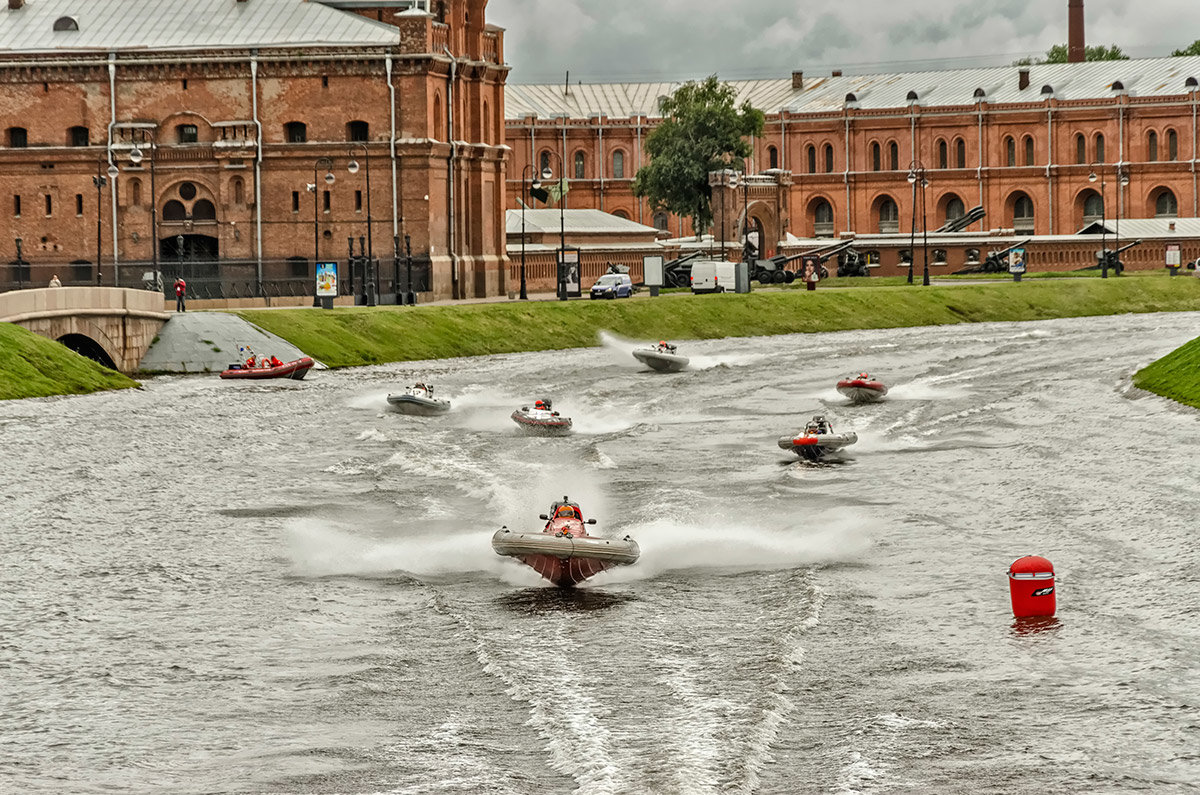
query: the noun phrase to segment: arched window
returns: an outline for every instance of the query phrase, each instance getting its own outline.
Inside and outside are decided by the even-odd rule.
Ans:
[[[307,128],[305,123],[293,121],[284,124],[285,142],[290,143],[303,143],[307,141]]]
[[[832,144],[826,144],[824,148],[825,169],[826,173],[832,173],[834,170],[834,150]]]
[[[945,169],[949,168],[949,156],[948,145],[945,140],[940,140],[937,142],[938,154],[938,169]]]
[[[197,125],[191,124],[181,124],[176,127],[178,143],[183,144],[198,143],[198,129]]]
[[[577,151],[574,156],[574,179],[579,180],[585,179],[586,173],[586,154],[582,151]]]
[[[950,222],[961,218],[966,215],[965,204],[958,196],[952,196],[946,204],[945,222]]]
[[[948,258],[946,249],[935,249],[932,256],[932,264],[937,265],[946,265]]]
[[[485,99],[482,106],[483,110],[481,121],[482,128],[481,131],[481,141],[485,143],[489,142],[491,138],[491,129],[492,127],[490,111],[490,106],[487,100]]]
[[[872,142],[871,147],[871,170],[877,172],[882,170],[882,162],[881,147],[878,142]]]
[[[1175,130],[1172,129],[1167,131],[1167,159],[1173,162],[1178,159],[1178,136]]]
[[[827,201],[822,199],[814,206],[813,215],[813,223],[814,233],[816,237],[830,237],[834,235],[834,215],[832,205]]]
[[[347,123],[346,128],[347,141],[358,142],[365,142],[369,140],[369,126],[368,122],[360,120],[355,120]]]
[[[777,169],[779,166],[779,156],[778,149],[774,146],[770,146],[768,150],[768,161],[770,169]]]
[[[162,220],[165,222],[175,222],[185,220],[186,214],[184,205],[179,200],[171,200],[164,205],[162,211]]]
[[[614,216],[621,219],[626,220],[630,219],[629,213],[622,209],[614,210]]]
[[[956,143],[956,167],[960,169],[965,169],[967,166],[967,155],[965,139],[959,138]]]
[[[69,16],[58,17],[53,24],[53,31],[78,31],[79,27],[76,18]]]
[[[1156,162],[1158,159],[1158,135],[1156,131],[1151,131],[1148,133],[1147,146],[1147,160],[1150,162]]]
[[[1093,223],[1102,221],[1104,217],[1104,204],[1103,197],[1095,191],[1088,191],[1085,195],[1083,206],[1083,222],[1085,226]]]
[[[1015,195],[1013,206],[1013,223],[1014,231],[1019,234],[1033,234],[1035,227],[1034,205],[1031,199],[1025,194],[1020,192]]]
[[[28,146],[28,134],[26,128],[20,127],[9,127],[7,133],[7,145],[12,148],[24,148]]]
[[[660,211],[655,213],[654,213],[652,222],[654,227],[659,230],[665,232],[669,232],[669,216],[666,212]]]
[[[1035,146],[1033,138],[1027,135],[1024,139],[1024,165],[1029,166],[1035,165]]]
[[[140,206],[142,199],[142,187],[140,179],[136,178],[130,179],[128,184],[130,196],[130,202],[131,206]]]
[[[1102,163],[1106,161],[1105,152],[1105,139],[1103,134],[1097,134],[1095,137],[1095,155],[1096,161]]]
[[[1008,167],[1016,167],[1016,146],[1015,139],[1011,136],[1006,136],[1004,140],[1005,152],[1005,162]]]
[[[612,173],[614,179],[625,179],[625,155],[623,151],[618,150],[613,153],[612,160]]]
[[[87,127],[83,126],[75,126],[68,129],[68,135],[69,145],[73,147],[85,147],[89,145],[89,131]]]
[[[898,206],[895,201],[885,196],[879,204],[879,216],[878,231],[882,234],[894,234],[899,232],[899,213]]]
[[[1078,133],[1075,138],[1076,154],[1076,164],[1088,164],[1086,138],[1082,133]]]
[[[889,145],[889,158],[890,168],[893,172],[899,170],[900,166],[899,159],[899,151],[898,144],[893,140]]]
[[[1178,203],[1175,195],[1170,189],[1164,189],[1157,197],[1155,205],[1155,216],[1158,218],[1178,218]]]
[[[548,172],[550,172],[551,154],[548,150],[543,150],[540,155],[539,160],[539,169],[540,175],[544,175]]]
[[[235,204],[244,204],[244,183],[240,178],[236,178],[232,181],[233,199]]]
[[[198,221],[216,221],[216,216],[215,207],[212,202],[206,199],[200,199],[193,204],[192,215],[193,220]]]
[[[817,171],[817,155],[815,146],[809,145],[807,148],[807,172],[814,175]]]

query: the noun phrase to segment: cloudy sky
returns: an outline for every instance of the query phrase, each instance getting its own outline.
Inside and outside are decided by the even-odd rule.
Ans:
[[[1043,53],[1053,44],[1066,41],[1067,0],[843,0],[831,3],[795,0],[489,0],[488,21],[506,28],[506,58],[513,67],[512,82],[561,82],[567,69],[573,82],[692,79],[716,72],[727,79],[785,76],[796,68],[814,75],[838,67],[849,73],[917,70],[1007,64],[1022,56]],[[1200,38],[1200,0],[1086,0],[1088,44],[1117,44],[1134,57],[1165,55]]]

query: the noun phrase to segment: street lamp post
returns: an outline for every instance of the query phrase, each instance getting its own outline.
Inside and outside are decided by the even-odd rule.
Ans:
[[[102,188],[108,184],[108,178],[115,179],[119,172],[115,165],[110,165],[107,171],[107,179],[102,170],[104,161],[100,160],[97,165],[97,174],[91,178],[97,190],[97,238],[96,283],[98,287],[102,282],[102,220],[101,216],[102,200]]]
[[[1123,208],[1124,189],[1129,185],[1130,180],[1124,164],[1118,162],[1116,171],[1118,196],[1117,197],[1117,215],[1115,233],[1115,261],[1114,265],[1116,276],[1122,276],[1123,268],[1120,258],[1120,224]]]
[[[532,191],[541,188],[541,182],[535,178],[530,181],[530,176],[535,177],[536,166],[532,163],[527,163],[523,169],[522,174],[522,191],[523,197],[521,211],[522,227],[521,244],[520,291],[519,296],[520,300],[527,300],[526,257],[526,234],[525,213],[527,202],[531,199]]]
[[[558,200],[560,212],[560,239],[559,260],[557,266],[557,297],[564,302],[568,299],[565,275],[565,217],[564,206],[566,191],[565,163],[560,153],[550,150],[546,150],[545,154],[551,155],[557,158],[560,168],[560,174]],[[542,180],[549,180],[553,178],[553,171],[548,167],[542,171]]]
[[[379,291],[378,270],[374,265],[373,252],[370,176],[369,152],[365,143],[358,142],[350,148],[349,153],[352,159],[357,148],[361,148],[363,153],[366,185],[367,240],[367,258],[368,268],[372,271],[374,278],[371,282],[371,289],[368,294],[367,306],[376,306]],[[351,159],[347,167],[350,174],[356,174],[360,168],[356,160]]]
[[[152,264],[156,281],[159,276],[159,242],[157,232],[157,204],[156,181],[156,165],[157,155],[156,130],[152,128],[143,129],[143,134],[149,138],[148,142],[151,151],[150,164],[151,187],[152,241]],[[129,155],[130,160],[135,166],[140,164],[144,158],[142,151],[135,145]],[[116,273],[114,279],[118,278]]]
[[[333,162],[330,157],[321,157],[314,162],[314,177],[313,182],[307,185],[307,189],[313,193],[314,197],[314,257],[313,261],[314,271],[313,281],[314,289],[314,307],[320,307],[320,298],[316,292],[316,270],[319,259],[319,201],[318,178],[319,170],[323,168],[327,171],[324,177],[325,184],[330,186],[336,181],[332,172]]]
[[[913,283],[913,265],[915,258],[916,191],[919,184],[921,191],[922,229],[923,239],[923,286],[930,286],[929,266],[926,193],[930,184],[925,167],[919,159],[911,162],[907,179],[912,186],[913,203],[912,212],[912,233],[910,237],[910,255],[908,275],[908,284]]]
[[[1101,277],[1105,279],[1108,278],[1108,264],[1106,236],[1106,214],[1107,210],[1106,189],[1106,180],[1103,173],[1102,163],[1099,172],[1099,177],[1096,168],[1091,172],[1088,179],[1093,185],[1099,178],[1102,196],[1102,248],[1100,253],[1101,269],[1102,270]]]

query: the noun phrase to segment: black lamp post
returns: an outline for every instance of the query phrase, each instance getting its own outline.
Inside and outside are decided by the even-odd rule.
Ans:
[[[1120,224],[1123,208],[1124,188],[1129,185],[1130,180],[1124,164],[1118,163],[1116,171],[1118,196],[1117,197],[1117,215],[1115,233],[1115,261],[1114,266],[1117,277],[1122,275],[1123,269],[1120,257]]]
[[[108,184],[108,178],[115,179],[119,172],[115,164],[110,164],[107,173],[107,179],[102,170],[104,161],[100,160],[97,166],[97,174],[91,178],[97,190],[97,221],[96,230],[97,238],[96,283],[98,287],[102,282],[102,219],[101,215],[102,205],[102,188]]]
[[[320,307],[320,299],[316,291],[316,270],[319,259],[319,201],[318,178],[319,170],[323,168],[327,171],[324,177],[325,184],[330,186],[335,182],[335,178],[331,170],[333,166],[332,160],[327,157],[321,157],[314,162],[314,180],[306,188],[314,194],[314,257],[313,261],[314,271],[313,281],[314,287],[314,307]]]
[[[363,153],[366,187],[367,241],[367,259],[368,267],[374,275],[374,280],[368,279],[367,274],[364,274],[364,280],[370,282],[371,288],[368,292],[367,306],[376,306],[379,291],[378,270],[374,265],[373,252],[370,175],[369,152],[365,143],[356,143],[350,148],[349,153],[353,159],[356,149],[361,148]],[[356,160],[351,159],[347,167],[350,174],[356,174],[360,168]]]
[[[154,127],[143,129],[143,134],[149,138],[148,142],[151,152],[150,164],[151,186],[152,244],[152,262],[155,279],[159,279],[159,241],[157,231],[156,155],[156,132]],[[142,151],[136,145],[129,153],[130,160],[135,166],[140,164],[144,158]],[[119,268],[114,266],[114,285],[119,287]]]
[[[918,159],[911,162],[907,179],[912,186],[913,203],[912,214],[913,235],[911,235],[908,280],[909,284],[913,283],[913,263],[915,259],[915,233],[916,191],[919,184],[921,191],[922,229],[923,239],[923,286],[930,286],[928,246],[926,191],[930,184],[927,178],[925,166]]]
[[[521,210],[522,227],[521,248],[520,283],[520,291],[519,296],[520,300],[528,300],[526,273],[526,236],[525,213],[527,202],[531,199],[533,191],[540,190],[541,184],[535,175],[536,168],[533,162],[525,165],[522,172],[522,184],[523,198]],[[530,180],[531,175],[534,179]]]
[[[1089,176],[1089,182],[1094,184],[1099,178],[1102,196],[1102,247],[1100,255],[1102,278],[1108,278],[1108,262],[1106,242],[1106,214],[1107,210],[1106,191],[1106,180],[1103,173],[1102,163],[1099,170],[1094,169]]]
[[[565,173],[565,164],[560,153],[550,150],[546,150],[545,154],[553,155],[558,160],[560,168],[559,192],[558,199],[560,214],[560,243],[557,282],[557,293],[559,300],[566,301],[568,297],[565,276],[565,216],[564,207],[567,184]],[[542,180],[550,180],[553,176],[553,171],[547,167],[542,173]]]
[[[416,293],[413,289],[412,282],[412,266],[413,264],[411,246],[411,239],[410,235],[406,233],[404,237],[405,243],[407,274],[407,293],[405,297],[405,303],[412,305],[416,305]]]

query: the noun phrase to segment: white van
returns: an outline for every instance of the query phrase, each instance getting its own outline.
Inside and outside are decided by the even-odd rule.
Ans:
[[[736,290],[735,263],[723,261],[699,261],[692,266],[691,273],[691,288],[694,293],[711,293]]]

